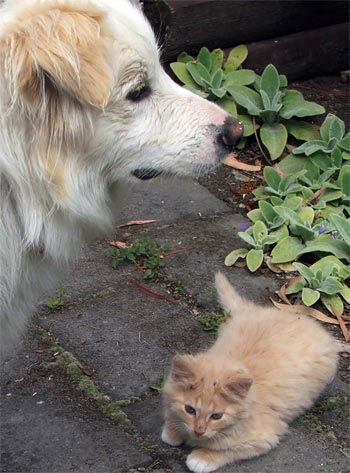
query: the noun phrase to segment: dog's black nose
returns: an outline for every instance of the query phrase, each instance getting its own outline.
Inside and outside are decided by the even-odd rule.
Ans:
[[[225,121],[223,126],[221,132],[218,137],[219,142],[225,147],[227,151],[232,151],[243,136],[244,127],[242,123],[233,117],[228,117]]]

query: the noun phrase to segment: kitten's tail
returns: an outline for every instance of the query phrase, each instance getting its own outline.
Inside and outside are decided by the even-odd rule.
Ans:
[[[237,311],[245,302],[223,274],[221,272],[217,272],[215,276],[215,283],[219,301],[222,307],[226,310],[233,316]]]

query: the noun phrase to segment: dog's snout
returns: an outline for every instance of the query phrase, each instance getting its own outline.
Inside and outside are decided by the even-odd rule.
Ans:
[[[243,130],[244,132],[243,124],[239,121],[232,117],[228,117],[225,121],[220,134],[219,138],[224,146],[226,148],[231,151],[236,146],[239,141],[243,136]]]

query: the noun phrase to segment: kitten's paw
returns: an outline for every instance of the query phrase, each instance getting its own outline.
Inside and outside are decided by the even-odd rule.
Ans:
[[[218,467],[201,458],[198,458],[195,451],[192,453],[187,457],[186,464],[189,469],[190,470],[196,473],[209,473],[216,470]]]
[[[179,446],[185,441],[179,435],[174,432],[170,433],[172,434],[170,436],[169,430],[165,427],[164,427],[161,434],[161,439],[163,442],[175,447],[178,446]]]

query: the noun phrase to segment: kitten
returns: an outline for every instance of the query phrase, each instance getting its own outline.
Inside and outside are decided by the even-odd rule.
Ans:
[[[197,473],[209,473],[228,463],[257,456],[267,452],[278,444],[279,439],[287,430],[287,423],[312,405],[314,401],[336,372],[338,347],[331,335],[316,321],[303,315],[268,307],[260,307],[240,297],[224,276],[220,272],[216,276],[216,286],[222,306],[233,316],[221,326],[217,341],[208,351],[194,355],[176,355],[173,360],[171,371],[163,390],[165,421],[161,440],[176,447],[184,442],[197,448],[187,458],[187,468]]]

